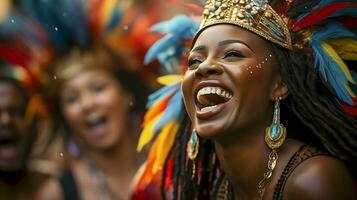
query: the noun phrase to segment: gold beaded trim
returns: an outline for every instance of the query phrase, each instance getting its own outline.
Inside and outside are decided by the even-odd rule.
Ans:
[[[207,27],[218,24],[231,24],[239,26],[255,33],[272,42],[285,48],[292,49],[291,38],[290,33],[287,26],[281,17],[271,7],[266,0],[218,0],[207,0],[204,9],[202,18],[203,18],[199,31],[195,34],[194,40],[198,38],[196,37]]]

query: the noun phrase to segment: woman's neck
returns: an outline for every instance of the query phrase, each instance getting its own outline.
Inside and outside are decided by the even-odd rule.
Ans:
[[[140,163],[138,161],[135,149],[134,137],[130,137],[126,136],[124,140],[117,144],[113,148],[103,151],[93,150],[89,150],[84,153],[85,157],[88,161],[97,171],[97,173],[102,173],[104,176],[104,180],[107,187],[111,194],[114,199],[129,199],[131,193],[130,188],[132,183],[131,183]]]
[[[135,149],[134,137],[123,137],[126,138],[118,144],[116,144],[113,148],[101,151],[95,150],[90,150],[86,152],[86,157],[97,166],[105,175],[116,176],[124,176],[130,174],[130,172],[135,172],[139,165]]]
[[[264,141],[264,137],[265,127],[256,127],[251,129],[234,133],[226,134],[223,140],[214,140],[216,154],[217,154],[221,166],[227,177],[233,185],[235,196],[239,199],[253,199],[257,197],[258,193],[258,183],[263,177],[265,169],[266,171],[268,156],[270,152]],[[232,135],[235,137],[227,139],[226,135]]]

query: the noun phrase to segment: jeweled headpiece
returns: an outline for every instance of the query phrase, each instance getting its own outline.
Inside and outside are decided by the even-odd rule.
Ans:
[[[195,39],[200,33],[204,29],[215,24],[220,24],[224,23],[236,25],[251,31],[272,42],[288,49],[292,49],[291,37],[287,26],[282,17],[277,14],[272,7],[268,4],[268,0],[207,0],[204,9],[202,22],[199,30],[196,34]]]

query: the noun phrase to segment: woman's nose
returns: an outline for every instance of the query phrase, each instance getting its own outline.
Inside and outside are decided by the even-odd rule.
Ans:
[[[6,125],[11,123],[12,118],[10,113],[9,111],[4,109],[2,112],[0,109],[0,124],[5,124],[3,125],[7,124]]]
[[[83,95],[81,98],[80,104],[81,108],[82,111],[85,112],[90,110],[94,107],[95,97],[91,96],[93,95]]]
[[[218,64],[213,62],[209,62],[205,61],[206,62],[201,63],[198,67],[195,72],[195,76],[200,78],[205,77],[207,77],[215,75],[219,75],[223,73],[223,69],[221,65]]]

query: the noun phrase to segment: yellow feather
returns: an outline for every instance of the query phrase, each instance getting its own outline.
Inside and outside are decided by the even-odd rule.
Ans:
[[[138,152],[140,152],[145,145],[150,142],[154,135],[154,132],[152,130],[153,127],[162,116],[163,114],[163,112],[162,112],[154,118],[154,119],[147,123],[141,133],[138,144],[137,149]]]
[[[333,39],[326,42],[333,47],[333,48],[342,59],[349,60],[357,60],[357,40],[350,38],[336,38],[338,39]]]
[[[101,12],[103,14],[100,17],[100,23],[102,27],[100,28],[105,28],[106,25],[112,15],[113,9],[117,6],[118,6],[117,2],[119,2],[116,0],[104,0]]]
[[[155,141],[152,145],[149,151],[145,167],[144,171],[141,177],[138,185],[140,188],[144,188],[148,184],[151,182],[155,174],[152,174],[152,171],[153,165],[155,161],[157,154],[157,141]]]
[[[158,78],[157,79],[158,82],[163,85],[169,85],[175,83],[176,83],[182,80],[182,75],[165,75],[167,76],[162,76]]]
[[[325,42],[323,42],[321,43],[322,47],[326,53],[328,53],[331,57],[341,68],[349,82],[355,84],[355,83],[347,66],[341,58],[332,47],[332,46]]]
[[[158,139],[157,150],[157,154],[156,159],[153,166],[152,173],[155,174],[160,170],[163,165],[168,154],[174,142],[175,137],[179,127],[179,126],[180,125],[173,121],[170,121],[162,130]]]
[[[154,103],[152,107],[147,111],[144,117],[144,124],[148,121],[152,120],[157,114],[163,112],[165,109],[170,98],[171,97],[167,97],[165,98],[160,100]]]
[[[40,98],[38,94],[34,95],[33,95],[30,100],[27,107],[25,115],[25,120],[28,124],[32,124],[31,123],[35,116],[40,102]]]
[[[355,94],[354,93],[348,85],[344,85],[344,86],[352,98],[356,98]]]

